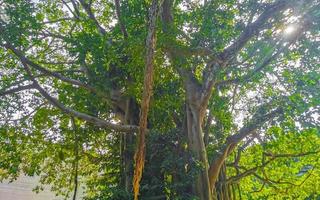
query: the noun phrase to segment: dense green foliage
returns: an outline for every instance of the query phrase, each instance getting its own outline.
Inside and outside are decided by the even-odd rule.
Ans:
[[[148,116],[147,157],[140,189],[140,199],[197,199],[193,185],[199,174],[221,156],[231,140],[234,148],[223,161],[218,180],[214,182],[217,192],[226,186],[231,199],[320,199],[320,81],[320,3],[316,0],[295,1],[249,0],[177,1],[161,0],[156,33],[155,70],[153,95]],[[84,199],[90,200],[121,199],[132,199],[131,186],[126,186],[123,179],[132,178],[133,153],[136,143],[136,132],[143,87],[147,29],[148,25],[150,1],[122,0],[118,11],[115,2],[107,0],[0,0],[0,180],[8,179],[15,180],[19,175],[40,176],[40,184],[34,189],[39,192],[43,186],[49,184],[56,193],[70,199],[77,184],[84,189]],[[198,158],[190,147],[192,142],[186,133],[185,127],[188,122],[189,81],[202,89],[210,83],[208,101],[204,107],[204,119],[200,121],[201,137],[204,141],[208,164]],[[284,10],[270,9],[270,5],[280,3],[289,5]],[[272,14],[261,24],[254,22],[267,11]],[[115,128],[111,125],[119,126],[132,125],[133,129]],[[170,4],[170,14],[166,15],[165,4]],[[218,199],[228,199],[219,195]],[[236,136],[242,134],[239,140]]]

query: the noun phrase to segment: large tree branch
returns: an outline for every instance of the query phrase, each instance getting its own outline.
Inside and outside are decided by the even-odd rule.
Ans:
[[[288,38],[281,40],[277,46],[278,48],[277,52],[274,53],[270,55],[266,55],[263,61],[255,68],[250,72],[245,75],[232,79],[222,81],[215,83],[215,87],[221,86],[225,86],[231,84],[236,84],[241,82],[242,81],[248,81],[258,73],[260,72],[268,66],[271,62],[276,60],[279,56],[282,53],[289,49],[291,45],[295,43],[302,35],[305,31],[309,29],[311,22],[309,18],[304,16],[305,20],[295,31],[295,33]],[[275,49],[277,48],[272,48]]]
[[[249,24],[243,31],[233,44],[228,47],[221,53],[208,63],[203,72],[203,100],[206,101],[211,96],[213,85],[214,87],[217,71],[226,67],[231,59],[236,56],[239,51],[255,36],[256,36],[270,19],[274,18],[277,14],[286,9],[294,7],[298,5],[312,1],[313,0],[299,0],[295,1],[287,0],[278,0],[278,1],[268,6],[260,16],[254,22]]]
[[[107,99],[110,97],[99,91],[95,88],[91,86],[80,81],[63,76],[61,73],[53,71],[51,71],[47,69],[32,61],[26,57],[24,55],[21,51],[12,46],[11,44],[7,43],[6,42],[5,47],[8,49],[12,50],[17,57],[23,62],[29,65],[35,69],[41,72],[45,75],[51,76],[60,80],[68,83],[74,85],[78,86]]]
[[[257,67],[247,74],[242,76],[243,77],[237,77],[237,78],[220,81],[216,83],[215,82],[215,87],[224,86],[226,86],[232,84],[237,84],[241,82],[245,82],[249,81],[256,75],[264,69],[282,53],[285,49],[284,47],[282,48],[272,55],[270,56],[265,58],[262,63],[257,66]]]
[[[139,127],[132,125],[125,125],[115,124],[99,118],[83,113],[77,111],[65,106],[65,105],[60,102],[55,98],[49,95],[49,93],[44,90],[40,85],[32,74],[30,69],[26,60],[22,59],[21,61],[24,68],[33,83],[34,86],[45,99],[51,104],[59,109],[63,112],[71,116],[81,119],[90,123],[94,124],[99,127],[111,129],[116,131],[127,132],[131,132],[129,133],[135,132],[139,130]]]
[[[226,142],[220,154],[214,159],[210,165],[209,172],[209,176],[210,184],[211,188],[214,188],[214,185],[217,180],[220,170],[221,167],[225,160],[240,142],[246,137],[254,133],[258,129],[263,126],[266,122],[274,118],[282,113],[282,109],[278,108],[266,114],[265,111],[268,106],[269,105],[262,105],[260,108],[252,118],[251,122],[246,125],[240,129],[237,133],[227,138]]]
[[[35,69],[43,73],[59,79],[68,83],[82,87],[98,94],[101,94],[96,89],[81,82],[77,80],[72,79],[65,77],[58,73],[48,70],[26,58],[23,53],[7,42],[5,41],[4,46],[14,52],[15,55],[19,58],[31,80],[33,83],[34,88],[38,90],[42,96],[48,100],[52,105],[58,108],[65,113],[78,118],[94,124],[99,127],[108,128],[116,131],[131,132],[135,132],[139,130],[139,126],[129,125],[125,125],[115,124],[99,118],[83,113],[77,111],[65,106],[61,103],[55,98],[49,95],[39,84],[31,72],[29,65]],[[0,31],[4,31],[2,27],[0,27]]]
[[[48,100],[52,105],[58,108],[65,113],[88,122],[94,124],[99,127],[112,129],[112,130],[124,132],[134,132],[138,131],[138,127],[133,125],[125,125],[115,124],[87,114],[79,112],[68,107],[67,107],[61,103],[55,98],[51,96],[34,80],[35,86],[36,88],[44,98]]]
[[[185,86],[188,93],[187,97],[187,101],[198,104],[198,106],[203,107],[202,111],[205,111],[205,103],[201,103],[205,97],[201,97],[201,84],[197,80],[195,76],[192,71],[183,67],[183,63],[186,61],[186,56],[193,55],[208,55],[212,54],[210,50],[205,48],[193,48],[183,47],[179,45],[173,44],[169,42],[165,44],[165,48],[168,56],[175,66],[177,71],[183,80]],[[172,0],[164,0],[162,6],[162,11],[161,16],[163,24],[162,29],[165,34],[172,36],[176,36],[176,32],[174,28],[173,19],[172,8],[174,1]],[[199,97],[198,99],[192,98],[195,96]],[[210,96],[205,96],[208,97]]]
[[[261,29],[265,26],[266,22],[274,17],[280,12],[286,9],[294,7],[297,5],[301,5],[302,3],[306,3],[311,1],[309,0],[298,0],[294,1],[290,0],[278,0],[278,1],[271,5],[267,6],[267,7],[264,11],[257,19],[257,20],[247,26],[234,43],[227,48],[219,55],[219,59],[224,60],[222,61],[227,62],[235,56],[246,44],[253,37],[257,35]]]

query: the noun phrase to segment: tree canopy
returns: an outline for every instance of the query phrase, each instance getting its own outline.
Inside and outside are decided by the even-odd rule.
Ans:
[[[84,188],[83,198],[87,200],[122,199],[184,199],[214,200],[245,199],[320,199],[320,56],[320,2],[316,0],[154,0],[0,0],[0,180],[14,180],[21,175],[40,176],[40,183],[34,190],[40,192],[44,185],[50,185],[52,190],[68,199],[76,199],[80,187]]]

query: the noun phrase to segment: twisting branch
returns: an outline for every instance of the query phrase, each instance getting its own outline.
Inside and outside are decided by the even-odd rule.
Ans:
[[[147,118],[150,104],[150,100],[152,93],[153,84],[154,64],[154,59],[156,39],[156,23],[158,12],[158,8],[159,4],[158,0],[153,0],[149,13],[149,17],[150,21],[149,20],[148,34],[146,40],[146,60],[144,80],[144,87],[141,105],[140,119],[139,124],[140,129],[139,130],[139,137],[138,144],[135,155],[135,165],[133,181],[134,199],[138,200],[139,190],[140,186],[140,182],[144,166],[145,158],[145,137],[147,130]]]

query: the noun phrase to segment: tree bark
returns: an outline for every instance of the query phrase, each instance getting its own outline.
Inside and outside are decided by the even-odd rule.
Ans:
[[[187,126],[188,144],[189,148],[192,152],[195,159],[199,161],[202,165],[202,169],[200,173],[196,178],[194,184],[194,191],[200,200],[212,200],[212,193],[210,188],[208,172],[208,159],[203,137],[202,126],[204,115],[205,107],[201,103],[201,97],[199,88],[195,82],[189,80],[186,85],[187,99],[186,109],[187,119]]]
[[[187,105],[187,117],[188,139],[189,147],[193,153],[194,157],[199,161],[200,161],[203,166],[203,168],[198,177],[196,177],[194,189],[196,194],[200,199],[201,200],[211,200],[212,198],[209,181],[208,174],[208,163],[207,154],[203,138],[202,128],[202,123],[200,111],[195,108],[191,104]]]

